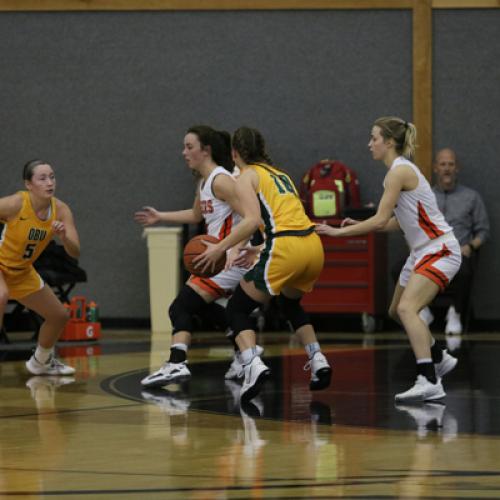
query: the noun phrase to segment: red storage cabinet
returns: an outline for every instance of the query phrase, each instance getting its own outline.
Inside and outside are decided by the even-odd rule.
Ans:
[[[312,313],[360,313],[372,317],[385,315],[387,310],[387,235],[383,233],[372,233],[364,236],[335,238],[327,236],[321,236],[325,254],[325,262],[323,270],[312,292],[305,295],[302,300],[302,304],[305,310]],[[366,331],[374,331],[373,321],[365,328],[366,317],[363,317],[363,326]]]

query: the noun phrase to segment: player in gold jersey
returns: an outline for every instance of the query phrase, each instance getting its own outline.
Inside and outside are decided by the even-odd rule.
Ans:
[[[54,196],[56,184],[54,172],[50,165],[40,160],[33,160],[24,165],[23,176],[26,189],[0,199],[0,222],[4,224],[0,240],[0,327],[8,299],[14,299],[42,317],[44,321],[40,329],[37,347],[33,355],[26,363],[27,370],[34,375],[71,375],[75,370],[56,359],[54,355],[54,347],[68,319],[67,312],[50,287],[44,286],[44,282],[33,267],[33,263],[43,251],[54,235],[60,239],[67,253],[77,259],[80,253],[79,239],[70,208]]]
[[[270,372],[255,351],[255,333],[250,315],[255,308],[269,301],[272,296],[277,296],[280,307],[301,340],[309,357],[306,367],[311,369],[310,390],[324,389],[330,384],[331,368],[321,350],[309,318],[300,303],[303,294],[311,291],[323,267],[324,257],[321,241],[314,231],[314,225],[306,215],[295,186],[287,173],[273,165],[266,152],[264,140],[259,131],[246,127],[241,127],[234,133],[232,141],[233,159],[242,172],[236,183],[236,203],[243,218],[230,235],[217,244],[211,244],[198,260],[199,266],[212,266],[223,252],[236,245],[232,255],[236,255],[239,244],[246,242],[260,226],[266,241],[256,264],[244,277],[230,299],[227,308],[228,319],[241,352],[245,371],[245,378],[240,394],[242,402],[249,401],[256,396]],[[229,259],[228,265],[238,263],[238,257]]]

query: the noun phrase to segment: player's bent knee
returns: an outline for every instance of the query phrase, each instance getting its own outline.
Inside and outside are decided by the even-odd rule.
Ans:
[[[179,295],[174,300],[170,306],[168,311],[169,315],[173,328],[173,333],[180,331],[186,331],[191,332],[193,329],[193,321],[191,316],[188,311],[188,308],[182,299],[183,298]]]
[[[418,314],[418,311],[417,311],[415,306],[410,302],[409,301],[401,300],[398,304],[396,309],[396,313],[400,319],[408,316],[409,315],[414,314]]]
[[[397,308],[392,306],[391,306],[388,311],[388,313],[389,317],[395,321],[399,321],[399,316],[397,312]]]
[[[297,330],[302,326],[312,324],[309,316],[304,310],[300,303],[300,299],[291,299],[281,294],[278,298],[278,303],[281,310],[284,315],[290,322],[295,332]]]
[[[228,322],[235,338],[241,331],[248,330],[255,330],[255,320],[250,315],[256,308],[260,306],[260,303],[254,300],[244,292],[239,284],[227,304],[226,313]]]
[[[56,309],[52,311],[43,318],[49,324],[59,327],[64,327],[70,318],[70,312],[65,308],[61,304],[61,307]]]
[[[169,315],[173,328],[173,333],[180,331],[186,331],[191,332],[193,329],[193,315],[199,314],[206,304],[205,302],[191,287],[184,285],[180,292],[172,303],[169,308]]]

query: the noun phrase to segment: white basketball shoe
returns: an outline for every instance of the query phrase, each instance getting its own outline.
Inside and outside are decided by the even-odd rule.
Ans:
[[[438,400],[443,398],[447,395],[444,390],[440,379],[438,377],[436,384],[431,383],[424,375],[418,375],[415,383],[413,387],[406,391],[395,395],[395,402],[420,402]]]
[[[76,370],[72,367],[63,363],[59,360],[52,354],[50,356],[46,363],[41,363],[37,360],[33,354],[30,358],[25,364],[27,369],[31,374],[36,375],[41,375],[64,376],[70,375],[74,374]]]
[[[330,385],[332,369],[323,353],[317,351],[309,361],[304,366],[304,370],[311,370],[311,378],[309,387],[312,391],[325,389]]]
[[[141,380],[141,385],[145,387],[160,387],[170,384],[168,383],[180,382],[188,380],[191,378],[191,374],[187,366],[187,361],[179,363],[172,363],[167,361],[160,369],[147,376]]]
[[[227,380],[231,380],[243,378],[244,374],[244,366],[241,361],[241,357],[239,352],[235,352],[233,359],[230,366],[226,372],[224,378]],[[257,356],[261,356],[264,349],[260,346],[256,344],[256,352]]]
[[[240,393],[240,401],[242,402],[249,401],[258,395],[264,383],[270,375],[270,370],[262,361],[259,356],[255,356],[249,364],[244,366],[244,372],[245,378]]]

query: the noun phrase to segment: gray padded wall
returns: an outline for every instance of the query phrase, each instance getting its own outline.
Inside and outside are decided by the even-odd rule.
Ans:
[[[126,318],[149,317],[147,254],[140,228],[131,221],[134,210],[146,203],[164,209],[180,209],[192,206],[193,182],[181,158],[183,133],[191,124],[204,123],[231,130],[244,123],[259,128],[267,136],[270,154],[298,180],[305,169],[325,156],[341,159],[359,172],[363,201],[378,201],[385,169],[371,160],[366,146],[373,119],[389,113],[411,118],[412,78],[410,11],[384,11],[72,13],[0,13],[0,106],[3,128],[0,143],[2,177],[1,196],[22,187],[19,174],[24,161],[39,156],[54,164],[59,181],[58,196],[71,204],[82,239],[81,265],[88,271],[89,283],[77,290],[99,302],[104,317]]]
[[[450,147],[456,150],[461,166],[460,178],[463,183],[479,191],[483,197],[490,217],[492,235],[490,243],[481,250],[478,275],[474,290],[474,305],[476,315],[481,318],[500,318],[497,287],[500,280],[499,242],[500,226],[500,199],[498,191],[500,144],[500,9],[494,10],[438,11],[434,12],[434,67],[433,72],[434,128],[434,145],[436,150],[443,147]]]

